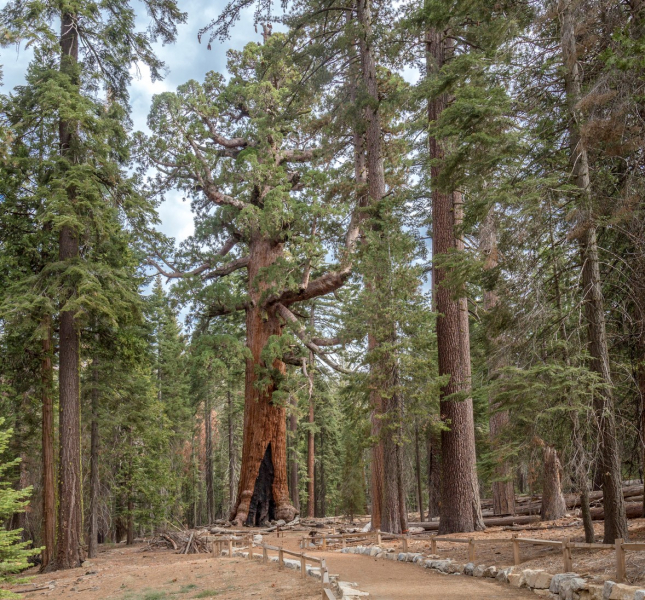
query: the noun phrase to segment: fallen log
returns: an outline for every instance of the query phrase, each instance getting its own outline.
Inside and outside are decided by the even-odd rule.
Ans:
[[[521,515],[519,516],[491,517],[484,518],[484,524],[488,527],[503,526],[524,525],[540,521],[540,515]],[[626,508],[627,518],[641,518],[643,509],[642,503],[638,502],[627,502],[625,505]],[[415,527],[422,528],[426,531],[437,531],[439,528],[439,521],[433,521],[431,522],[410,522],[408,527]],[[590,512],[593,520],[604,520],[604,510],[601,506],[600,508],[592,508]]]

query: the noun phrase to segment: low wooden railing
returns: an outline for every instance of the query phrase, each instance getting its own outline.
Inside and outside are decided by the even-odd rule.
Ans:
[[[301,576],[303,579],[307,577],[307,572],[306,561],[319,564],[321,578],[322,596],[322,600],[336,600],[331,590],[331,584],[328,569],[324,558],[309,555],[302,552],[297,552],[289,550],[283,548],[262,543],[255,547],[262,548],[262,554],[261,558],[263,564],[268,564],[269,560],[269,551],[278,552],[278,569],[284,569],[284,555],[291,556],[300,560],[300,566]],[[226,543],[228,553],[228,557],[232,557],[234,549],[238,542],[242,542],[248,549],[247,559],[252,560],[258,555],[254,555],[253,551],[254,545],[252,534],[235,539],[231,536],[226,539],[216,540],[212,540],[212,552],[221,557],[223,547]]]
[[[344,549],[348,541],[357,541],[356,538],[363,539],[374,539],[379,546],[383,539],[398,539],[402,541],[402,552],[408,552],[408,544],[410,540],[429,539],[431,544],[431,554],[437,554],[437,542],[444,542],[468,545],[468,561],[474,563],[476,556],[475,545],[490,544],[502,544],[507,543],[512,545],[514,566],[521,564],[521,544],[539,545],[559,548],[562,553],[564,572],[571,572],[573,568],[573,561],[572,550],[576,549],[587,550],[611,550],[615,551],[616,573],[616,579],[618,583],[625,581],[626,571],[626,551],[645,551],[645,543],[639,543],[625,542],[621,539],[616,540],[615,544],[573,542],[569,538],[565,540],[548,540],[536,538],[527,538],[519,537],[515,534],[510,538],[462,538],[432,535],[428,536],[411,536],[407,534],[391,534],[378,531],[347,534],[317,534],[313,536],[303,537],[300,547],[307,548],[319,538],[323,550],[327,549],[327,540],[340,540]]]

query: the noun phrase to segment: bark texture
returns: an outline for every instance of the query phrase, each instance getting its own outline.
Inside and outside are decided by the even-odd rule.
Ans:
[[[543,491],[542,496],[541,515],[541,519],[545,521],[550,520],[555,520],[563,517],[566,512],[566,502],[561,487],[562,467],[556,449],[550,446],[544,446],[544,453]]]
[[[266,287],[260,276],[261,270],[273,264],[283,253],[282,245],[257,234],[251,240],[249,251],[248,278],[251,303],[246,314],[247,346],[251,355],[246,361],[245,386],[245,404],[242,461],[237,499],[230,518],[239,527],[250,518],[251,499],[256,491],[256,482],[259,478],[261,465],[267,454],[274,472],[269,492],[275,504],[275,518],[291,522],[297,513],[290,500],[288,487],[286,445],[286,409],[272,402],[272,395],[276,385],[272,375],[273,371],[281,375],[285,373],[285,364],[277,359],[270,365],[265,364],[261,355],[271,336],[281,336],[282,326],[274,306],[262,308],[261,297]],[[268,485],[269,478],[264,477],[261,485]],[[271,453],[266,451],[271,444]]]
[[[60,569],[77,567],[83,562],[84,556],[82,545],[82,520],[80,418],[79,336],[73,312],[64,310],[60,312],[59,389],[59,436],[60,440],[57,556],[54,567]],[[75,15],[66,13],[61,16],[61,34],[60,38],[61,54],[60,71],[77,82],[78,34]],[[69,226],[63,226],[59,236],[59,261],[72,261],[78,257],[79,249],[78,234]],[[73,163],[75,159],[73,147],[77,133],[72,123],[63,120],[59,121],[60,154]],[[75,204],[77,191],[71,185],[67,191],[69,203]]]
[[[594,408],[598,425],[599,443],[598,469],[601,476],[605,510],[604,531],[604,543],[612,543],[619,538],[628,539],[627,519],[622,491],[621,464],[616,434],[615,411],[606,330],[603,293],[599,261],[596,226],[593,219],[591,183],[588,154],[580,133],[582,116],[578,107],[582,94],[582,75],[578,62],[576,39],[576,27],[575,4],[569,0],[562,0],[559,6],[561,18],[561,41],[565,78],[565,91],[569,114],[569,130],[570,156],[574,182],[579,192],[579,205],[575,235],[579,242],[582,264],[582,289],[587,329],[591,369],[599,375],[605,386],[594,394]]]
[[[442,192],[434,184],[432,194],[433,284],[436,310],[439,314],[437,321],[439,375],[450,375],[449,383],[441,390],[441,418],[447,427],[442,433],[442,491],[440,533],[467,532],[483,527],[476,472],[473,406],[470,394],[470,363],[467,303],[463,290],[454,290],[446,283],[447,269],[437,266],[447,254],[464,249],[460,235],[462,198],[460,192]],[[428,73],[440,69],[445,62],[449,51],[443,33],[431,29],[427,35]],[[429,101],[428,116],[430,123],[437,121],[449,99],[444,95]],[[439,140],[429,137],[429,155],[435,162],[444,158],[444,150]],[[431,168],[431,180],[436,183],[441,173],[441,167],[436,163]]]

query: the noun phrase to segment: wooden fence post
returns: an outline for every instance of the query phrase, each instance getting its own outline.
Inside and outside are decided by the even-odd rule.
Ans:
[[[320,568],[321,580],[321,584],[323,589],[330,587],[329,577],[326,565],[325,559],[321,559]]]
[[[563,542],[562,546],[564,569],[565,572],[572,572],[573,568],[572,563],[572,557],[570,545],[570,538],[568,538]]]
[[[625,551],[623,547],[623,539],[616,539],[615,543],[616,561],[616,582],[621,584],[624,580],[626,575],[625,554]]]
[[[229,558],[232,558],[233,554],[233,540],[229,538],[228,543],[228,554]]]
[[[279,569],[282,569],[284,566],[284,557],[282,548],[279,549],[278,559],[278,563]]]
[[[473,538],[469,538],[468,545],[468,558],[469,562],[474,563],[475,559],[475,549],[474,540]]]
[[[517,534],[513,534],[512,539],[513,537],[513,555],[514,565],[519,565],[521,561],[520,552],[519,541],[515,538],[517,538]]]
[[[326,535],[323,534],[322,541],[322,549],[325,550],[327,549],[327,540]]]
[[[404,538],[403,536],[403,552],[407,553],[408,551],[408,540],[406,535]]]
[[[434,555],[436,555],[437,549],[437,542],[435,538],[433,536],[431,539],[431,553]]]
[[[301,575],[303,579],[306,578],[307,574],[306,567],[306,560],[304,554],[301,554],[300,558],[301,568]]]
[[[267,549],[264,545],[263,547],[263,552],[262,561],[265,565],[268,561],[268,554]]]
[[[346,539],[347,538],[343,537],[341,538],[342,544],[342,548],[345,549],[347,544]]]

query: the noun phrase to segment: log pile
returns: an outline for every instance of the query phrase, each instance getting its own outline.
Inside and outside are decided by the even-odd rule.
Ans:
[[[210,553],[210,539],[209,532],[205,530],[188,530],[184,531],[170,532],[161,533],[148,542],[148,546],[144,550],[163,549],[171,549],[180,554],[191,554]]]

